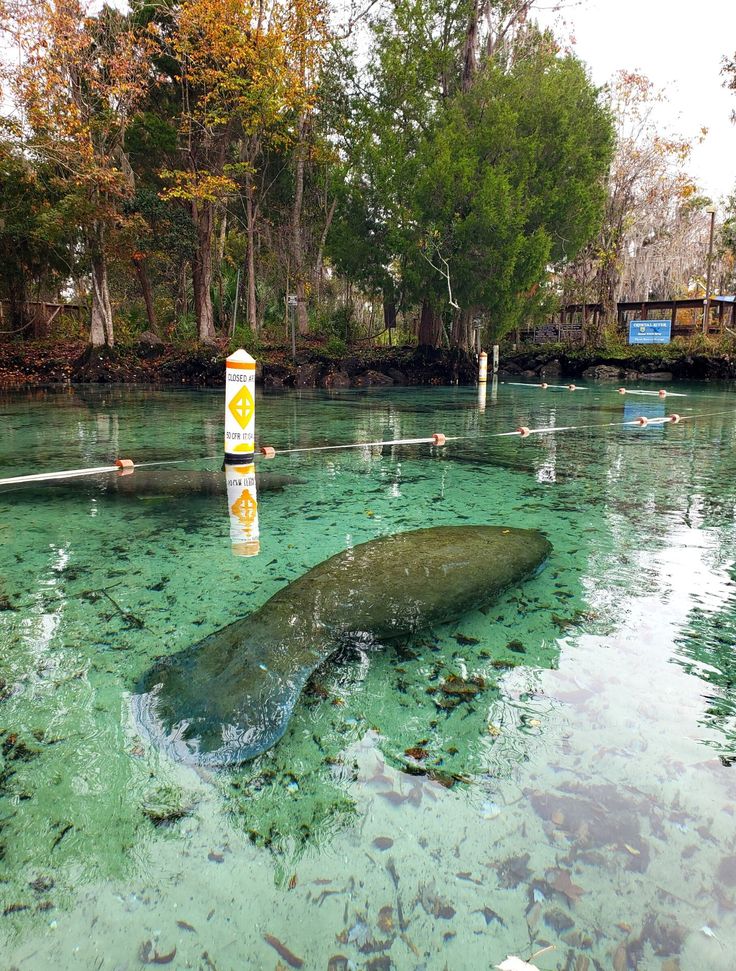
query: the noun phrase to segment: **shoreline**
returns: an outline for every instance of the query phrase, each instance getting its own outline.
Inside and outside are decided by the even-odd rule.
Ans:
[[[224,345],[166,344],[162,341],[140,341],[134,345],[93,349],[81,340],[0,343],[0,391],[86,384],[215,387],[224,386],[225,358],[232,349]],[[350,348],[344,355],[329,354],[322,342],[309,338],[299,349],[295,361],[284,346],[266,345],[252,349],[258,363],[256,382],[265,389],[334,389],[401,386],[475,385],[478,381],[476,356],[460,350],[405,346],[397,347]],[[617,381],[736,380],[736,355],[720,352],[705,353],[674,345],[658,349],[622,347],[612,352],[602,349],[572,349],[553,345],[528,349],[501,348],[500,380],[516,377],[531,379],[579,378]]]

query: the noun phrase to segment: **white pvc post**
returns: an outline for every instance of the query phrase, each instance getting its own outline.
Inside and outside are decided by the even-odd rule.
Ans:
[[[225,404],[225,433],[224,448],[226,464],[246,463],[252,461],[254,454],[255,401],[255,376],[256,362],[245,350],[239,349],[226,359]]]
[[[253,463],[241,466],[227,466],[225,472],[226,479],[232,550],[233,555],[247,557],[258,555],[260,548],[257,493],[255,467]]]
[[[480,384],[484,384],[487,380],[487,352],[482,351],[479,356],[479,372],[478,379]]]
[[[499,368],[499,345],[495,344],[493,347],[493,359],[492,372],[495,376],[498,372]]]

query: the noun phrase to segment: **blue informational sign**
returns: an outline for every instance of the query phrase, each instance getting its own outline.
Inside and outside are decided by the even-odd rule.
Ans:
[[[629,325],[629,344],[650,344],[661,343],[666,344],[670,343],[671,335],[671,319],[664,320],[632,320]]]

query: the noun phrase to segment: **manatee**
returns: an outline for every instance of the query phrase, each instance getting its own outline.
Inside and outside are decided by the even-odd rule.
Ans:
[[[229,625],[182,652],[159,660],[141,679],[132,697],[135,716],[141,732],[179,761],[206,766],[227,766],[249,761],[273,746],[283,735],[305,682],[314,669],[345,643],[373,644],[390,640],[434,624],[450,621],[495,599],[504,589],[533,574],[552,551],[548,540],[538,531],[492,526],[438,526],[384,537],[350,548],[323,562],[277,593],[254,613]]]
[[[36,483],[29,483],[0,489],[0,494],[12,491],[14,496],[29,498],[79,494],[84,491],[127,498],[158,496],[217,496],[226,494],[225,474],[221,471],[185,470],[137,470],[128,475],[110,474]],[[292,475],[276,473],[258,473],[256,485],[259,492],[278,491],[289,485],[303,483],[304,480]]]

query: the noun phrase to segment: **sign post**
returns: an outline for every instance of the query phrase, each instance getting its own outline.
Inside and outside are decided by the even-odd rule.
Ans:
[[[225,404],[225,428],[224,459],[226,465],[251,463],[254,455],[255,399],[255,377],[256,361],[243,349],[239,349],[226,359]]]
[[[287,303],[291,329],[292,359],[295,360],[296,356],[296,341],[295,337],[296,325],[296,315],[298,303],[298,294],[287,294]]]

